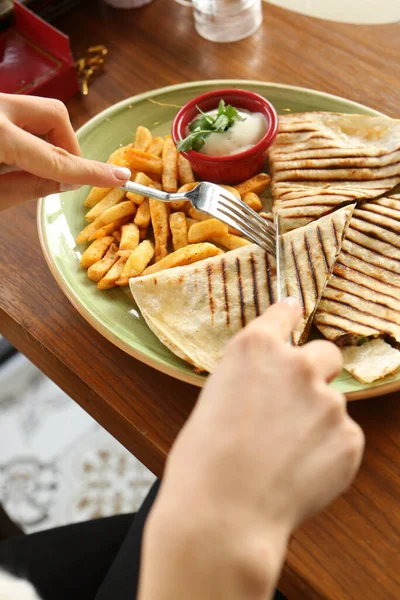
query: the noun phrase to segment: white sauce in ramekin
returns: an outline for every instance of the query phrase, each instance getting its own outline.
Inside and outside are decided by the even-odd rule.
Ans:
[[[226,132],[220,133],[212,133],[206,137],[204,144],[199,152],[211,156],[226,156],[236,154],[250,149],[260,141],[267,131],[267,123],[266,119],[262,113],[254,112],[250,112],[243,109],[238,111],[239,115],[245,119],[244,121],[236,121]],[[218,110],[213,110],[206,113],[214,116]]]

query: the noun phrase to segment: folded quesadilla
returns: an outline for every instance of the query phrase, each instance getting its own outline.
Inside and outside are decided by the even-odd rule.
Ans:
[[[343,203],[375,198],[391,191],[400,181],[400,121],[384,117],[331,113],[316,113],[289,114],[280,116],[279,134],[269,152],[269,161],[272,178],[271,188],[274,200],[274,210],[278,210],[282,218],[282,227],[287,231],[306,224],[324,214],[329,210]]]
[[[275,261],[258,246],[251,244],[225,254],[201,261],[189,266],[177,267],[154,274],[130,279],[130,287],[134,298],[149,327],[155,334],[172,352],[202,370],[213,372],[222,357],[225,346],[229,339],[250,321],[264,312],[267,307],[276,300],[276,276]],[[294,343],[301,343],[305,341],[314,313],[338,255],[353,210],[353,206],[346,207],[307,226],[285,234],[283,240],[286,282],[288,294],[297,298],[303,307],[303,316],[294,333]]]
[[[342,246],[342,250],[333,269],[333,274],[324,292],[315,317],[315,323],[323,335],[328,339],[346,344],[358,343],[361,338],[385,337],[400,343],[400,195],[394,195],[360,205],[355,209]]]
[[[395,373],[400,368],[400,351],[392,347],[380,338],[365,342],[360,346],[347,346],[342,348],[342,352],[344,363],[344,367],[354,378],[363,383],[367,384]]]

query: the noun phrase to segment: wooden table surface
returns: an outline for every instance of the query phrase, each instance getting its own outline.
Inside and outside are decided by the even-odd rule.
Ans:
[[[302,16],[265,4],[263,27],[249,39],[233,44],[216,44],[202,39],[194,32],[190,10],[171,0],[156,0],[149,5],[135,11],[117,11],[99,3],[87,1],[57,22],[57,26],[69,35],[75,56],[92,44],[105,43],[109,50],[107,71],[94,82],[87,97],[76,97],[67,103],[76,128],[99,111],[128,96],[178,82],[224,78],[258,79],[314,88],[362,102],[391,116],[399,116],[398,58],[400,54],[400,25],[360,26],[333,23]],[[104,339],[81,318],[61,292],[46,265],[40,249],[36,229],[35,202],[0,214],[0,331],[6,337],[152,470],[160,476],[168,450],[196,400],[198,390],[159,373],[131,358]],[[365,430],[367,442],[365,457],[355,486],[326,511],[303,526],[292,538],[280,586],[289,599],[400,599],[400,476],[400,393],[352,404],[349,411]]]

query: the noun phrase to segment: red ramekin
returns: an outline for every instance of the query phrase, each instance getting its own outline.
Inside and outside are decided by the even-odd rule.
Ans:
[[[278,116],[274,107],[268,100],[255,93],[240,89],[223,89],[205,93],[193,99],[183,106],[177,114],[172,124],[172,137],[175,143],[186,137],[187,125],[199,114],[197,106],[204,112],[217,108],[221,98],[227,103],[239,109],[245,109],[251,112],[260,112],[265,116],[267,123],[267,130],[263,138],[253,147],[237,154],[226,156],[209,156],[193,150],[180,153],[190,161],[193,169],[200,179],[216,183],[222,183],[234,185],[249,178],[262,171],[265,162],[268,149],[275,139],[278,131]]]

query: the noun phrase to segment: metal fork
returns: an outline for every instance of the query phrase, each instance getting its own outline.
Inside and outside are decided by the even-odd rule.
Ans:
[[[224,188],[215,184],[207,182],[200,182],[193,190],[182,193],[169,193],[134,182],[129,181],[121,188],[131,192],[137,193],[165,202],[189,200],[196,209],[218,219],[237,230],[247,239],[256,243],[273,256],[276,257],[276,235],[275,228],[267,223],[261,216],[233,194]]]

